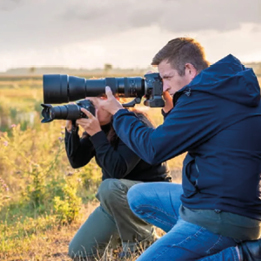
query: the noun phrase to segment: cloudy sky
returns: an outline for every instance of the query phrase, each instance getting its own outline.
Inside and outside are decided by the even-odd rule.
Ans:
[[[209,62],[215,62],[230,52],[244,62],[261,61],[261,0],[111,0],[0,0],[0,71],[15,67],[42,66],[63,66],[75,68],[91,68],[102,67],[106,63],[111,63],[114,67],[131,68],[144,68],[149,65],[154,54],[171,39],[180,36],[187,36],[196,38],[205,48]]]

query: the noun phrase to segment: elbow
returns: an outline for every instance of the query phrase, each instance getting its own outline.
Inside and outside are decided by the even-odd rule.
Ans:
[[[90,159],[87,159],[87,160],[83,158],[79,157],[69,157],[69,161],[72,168],[76,169],[84,166],[89,163]]]
[[[144,144],[144,147],[140,149],[136,148],[136,153],[140,158],[146,162],[151,165],[154,165],[159,163],[159,151],[154,148],[153,143],[152,145],[151,143],[146,146],[146,144]]]
[[[165,161],[165,160],[159,157],[159,155],[153,154],[151,156],[147,158],[147,162],[151,165],[157,165]]]
[[[76,169],[80,167],[81,166],[79,166],[75,164],[72,164],[71,162],[71,167],[74,169]]]
[[[150,158],[146,160],[145,161],[151,165],[156,165],[160,163],[158,160],[159,159],[154,158]]]
[[[82,164],[80,164],[76,162],[70,161],[70,164],[73,169],[75,169],[85,166]]]
[[[156,165],[160,163],[162,162],[160,160],[159,162],[158,156],[157,158],[155,153],[149,153],[142,159],[151,165]]]

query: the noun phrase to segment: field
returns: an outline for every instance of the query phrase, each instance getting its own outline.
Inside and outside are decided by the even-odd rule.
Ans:
[[[68,260],[67,253],[68,243],[81,224],[97,204],[94,194],[101,180],[101,172],[94,160],[83,168],[74,170],[70,166],[64,148],[64,121],[56,121],[46,124],[41,124],[41,104],[43,100],[41,77],[11,77],[0,77],[0,171],[0,260]],[[139,108],[145,110],[157,126],[163,121],[159,109],[149,109],[141,105]],[[180,171],[183,155],[175,159],[168,163],[174,174]]]
[[[41,77],[0,77],[0,171],[0,260],[18,261],[23,260],[70,260],[67,256],[68,244],[74,234],[98,203],[94,196],[95,192],[101,181],[101,172],[94,160],[83,168],[74,170],[70,166],[64,148],[64,121],[56,121],[46,124],[41,124],[41,104],[43,100]],[[176,182],[180,182],[180,171],[184,154],[168,162]],[[138,106],[137,108],[145,111],[153,121],[156,126],[162,123],[160,109],[150,109],[144,106]],[[125,260],[136,260],[134,257]]]

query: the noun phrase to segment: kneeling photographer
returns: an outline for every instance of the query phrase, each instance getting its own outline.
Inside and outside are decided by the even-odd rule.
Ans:
[[[100,205],[96,208],[76,233],[69,246],[69,255],[73,258],[94,258],[98,255],[102,255],[108,244],[111,243],[113,248],[118,246],[115,242],[121,242],[122,246],[121,258],[132,252],[137,251],[140,245],[151,244],[156,240],[157,236],[152,226],[135,216],[130,209],[126,197],[128,190],[134,185],[141,182],[164,181],[168,182],[172,180],[168,173],[167,167],[165,163],[158,164],[153,166],[145,162],[124,144],[115,133],[112,123],[112,115],[100,107],[101,98],[87,98],[93,103],[96,110],[95,116],[89,111],[83,108],[80,110],[88,117],[75,120],[77,124],[73,124],[71,120],[66,120],[66,132],[65,141],[67,156],[73,168],[78,168],[88,164],[91,159],[95,157],[97,164],[102,168],[102,182],[96,195],[97,199],[100,201]],[[153,126],[144,113],[135,110],[134,112],[144,125],[153,128]],[[80,139],[78,132],[80,125],[85,131]]]

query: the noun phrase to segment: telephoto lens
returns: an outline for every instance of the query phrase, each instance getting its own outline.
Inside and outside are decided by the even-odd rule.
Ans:
[[[86,114],[84,114],[81,110],[81,108],[84,108],[90,112],[94,115],[95,115],[95,108],[93,104],[90,100],[81,100],[74,104],[70,104],[59,106],[53,106],[49,104],[40,104],[43,108],[42,112],[43,120],[40,122],[45,123],[50,122],[54,120],[54,119],[71,120],[76,120],[80,118],[87,118]]]
[[[85,97],[90,97],[105,96],[105,87],[110,85],[112,92],[120,97],[142,97],[145,93],[145,85],[143,77],[130,77],[116,78],[112,77],[100,79],[87,79],[74,76],[63,75],[55,74],[48,74],[43,76],[43,85],[44,103],[53,104],[65,103],[71,101],[82,99]]]
[[[162,97],[163,89],[163,83],[159,73],[149,73],[144,75],[144,78],[140,77],[127,77],[117,78],[111,77],[99,79],[88,79],[72,76],[57,74],[51,74],[43,75],[43,86],[44,104],[48,104],[45,106],[46,110],[51,108],[49,104],[52,104],[66,103],[70,101],[74,101],[82,99],[86,97],[100,97],[105,96],[105,87],[109,86],[116,97],[134,98],[133,100],[122,105],[125,107],[134,107],[135,105],[140,103],[143,97],[145,98],[144,105],[151,107],[163,107],[165,103]],[[66,108],[57,108],[61,115],[66,114]],[[65,117],[63,116],[56,116],[59,117]]]

